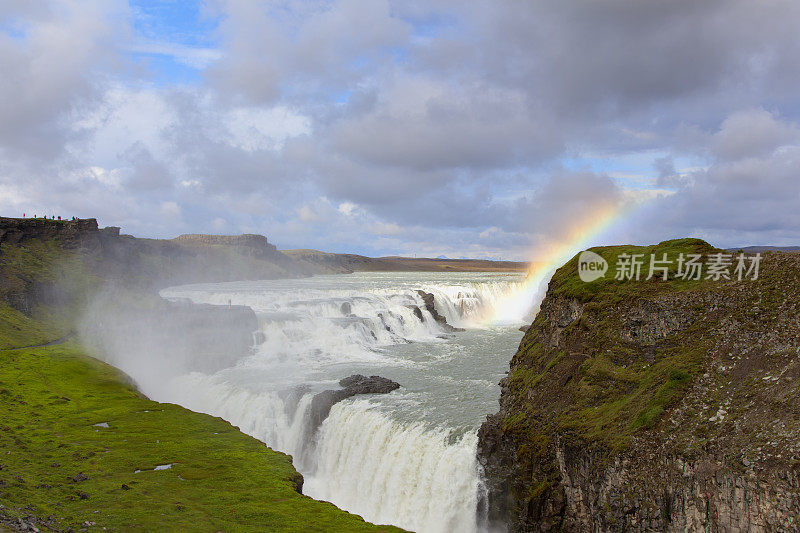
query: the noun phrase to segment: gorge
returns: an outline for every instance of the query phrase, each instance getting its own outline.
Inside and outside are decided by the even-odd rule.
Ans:
[[[291,455],[291,488],[372,521],[418,531],[645,531],[790,530],[798,524],[798,351],[797,288],[800,254],[766,253],[758,280],[680,280],[672,270],[667,279],[580,281],[574,257],[554,273],[535,320],[495,321],[507,300],[526,285],[522,274],[505,272],[334,272],[301,270],[261,237],[186,236],[173,242],[135,239],[86,221],[50,222],[3,219],[0,234],[4,349],[45,344],[78,330],[82,348],[123,370],[141,392],[159,402],[141,412],[173,404],[221,418],[274,449]],[[720,253],[702,240],[683,239],[646,247],[609,247],[592,249],[613,265],[621,254]],[[118,431],[120,420],[110,416],[98,421],[109,436]],[[165,475],[198,475],[177,460]],[[87,468],[86,487],[112,473]],[[12,502],[21,489],[7,483],[0,490]],[[174,462],[166,455],[146,468]],[[257,491],[246,498],[269,499]]]

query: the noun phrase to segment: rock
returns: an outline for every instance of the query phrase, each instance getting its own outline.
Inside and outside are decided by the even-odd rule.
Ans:
[[[57,240],[64,248],[71,249],[81,248],[95,250],[100,247],[100,237],[96,219],[84,219],[59,221],[39,218],[35,219],[21,219],[0,217],[0,244],[19,244],[31,240]]]
[[[126,484],[122,484],[121,487],[122,490],[130,490],[130,487]]]
[[[228,235],[188,234],[183,234],[171,240],[181,245],[198,246],[227,246],[239,248],[238,252],[246,255],[271,256],[277,253],[277,248],[269,242],[265,236],[256,234]]]
[[[397,389],[401,386],[392,380],[378,376],[353,375],[342,379],[339,383],[343,388],[339,390],[327,390],[315,395],[311,402],[310,423],[312,432],[316,429],[328,415],[332,406],[341,401],[356,395],[365,394],[385,394]]]
[[[435,307],[435,298],[433,294],[421,290],[417,290],[418,295],[422,298],[425,308],[439,325],[447,332],[459,332],[466,331],[462,328],[457,328],[447,323],[446,318],[438,313]]]
[[[343,302],[340,307],[340,309],[341,313],[345,316],[350,316],[352,313],[352,307],[350,303],[348,302]]]
[[[76,483],[88,480],[89,478],[88,476],[81,472],[72,477],[72,481]]]
[[[397,389],[401,386],[392,380],[378,376],[372,376],[368,377],[361,375],[352,375],[339,381],[340,385],[353,395],[358,394],[385,394]]]
[[[524,333],[525,333],[529,330],[531,326],[529,325],[524,325],[526,326],[521,326],[518,330]]]
[[[78,495],[80,500],[86,500],[90,497],[89,496],[88,494],[84,492],[79,492]]]
[[[416,318],[417,317],[420,321],[424,321],[424,317],[421,310],[418,306],[414,305],[413,306],[409,306],[409,307]]]
[[[391,333],[392,331],[391,327],[387,324],[386,319],[383,313],[379,312],[378,311],[377,315],[381,322],[385,330]]]

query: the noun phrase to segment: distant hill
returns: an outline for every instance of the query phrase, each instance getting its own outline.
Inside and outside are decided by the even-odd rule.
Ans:
[[[795,252],[800,251],[800,246],[783,246],[785,247],[777,246],[749,246],[743,247],[728,248],[728,251],[738,251],[740,250],[747,253],[754,253],[772,251],[791,252]]]
[[[359,271],[399,271],[466,272],[470,271],[483,272],[525,272],[528,268],[528,262],[495,261],[476,259],[415,258],[392,256],[374,258],[353,254],[342,254],[323,252],[316,250],[300,249],[298,250],[283,250],[282,253],[308,268],[315,269],[324,268],[333,272],[344,273]]]

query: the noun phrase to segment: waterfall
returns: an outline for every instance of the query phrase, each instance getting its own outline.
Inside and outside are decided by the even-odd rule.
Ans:
[[[350,403],[335,405],[320,429],[317,448],[317,469],[307,480],[305,492],[313,498],[335,501],[342,507],[378,523],[390,523],[415,531],[446,532],[470,532],[476,529],[476,512],[482,486],[476,459],[477,438],[473,432],[456,438],[449,430],[427,428],[421,423],[401,423],[382,413],[369,401],[358,400]]]
[[[198,303],[249,305],[259,318],[258,346],[234,366],[213,374],[194,372],[169,378],[161,382],[139,382],[144,392],[156,400],[178,403],[190,409],[222,417],[273,448],[292,455],[295,467],[305,476],[304,494],[327,501],[372,521],[424,532],[477,531],[483,487],[475,453],[477,423],[493,406],[480,407],[473,420],[458,424],[426,415],[436,413],[429,400],[438,396],[434,385],[405,389],[383,396],[356,397],[335,404],[319,428],[309,427],[310,402],[317,392],[338,387],[337,380],[354,372],[386,374],[406,386],[395,374],[424,379],[432,366],[450,358],[456,366],[462,349],[445,349],[455,336],[445,332],[426,309],[418,289],[433,294],[436,310],[452,325],[464,328],[480,328],[483,319],[502,298],[522,285],[519,277],[497,276],[451,278],[433,275],[419,281],[410,275],[375,274],[358,277],[322,277],[305,280],[235,283],[175,287],[161,291],[164,298],[186,298]],[[463,381],[443,375],[439,379],[454,395],[470,386],[493,391],[497,380],[489,381],[482,374]],[[435,346],[442,346],[440,359],[429,356]],[[397,348],[408,345],[411,355]]]

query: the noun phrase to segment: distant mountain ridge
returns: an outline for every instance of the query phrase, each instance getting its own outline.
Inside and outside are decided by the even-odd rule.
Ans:
[[[297,250],[282,250],[283,254],[288,256],[299,263],[304,264],[310,267],[325,268],[335,272],[346,273],[361,271],[420,271],[443,272],[465,272],[469,271],[488,272],[524,272],[528,270],[529,262],[498,261],[475,259],[423,258],[413,258],[397,256],[388,256],[373,258],[355,254],[330,253],[309,249],[299,249]]]
[[[779,246],[759,245],[754,246],[727,248],[728,251],[738,251],[740,250],[747,253],[754,253],[771,251],[792,252],[800,251],[800,246]]]

